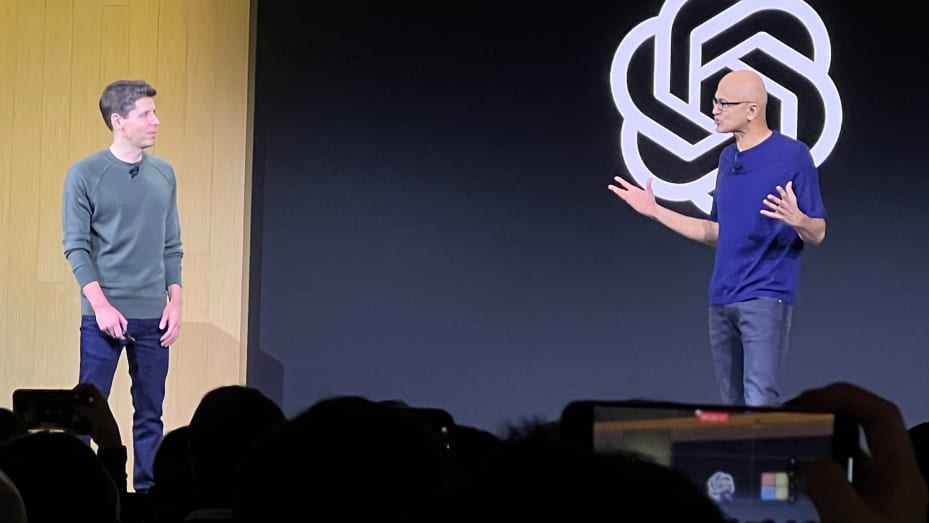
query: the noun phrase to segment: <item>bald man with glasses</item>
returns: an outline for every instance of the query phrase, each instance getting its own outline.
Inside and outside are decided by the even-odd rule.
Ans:
[[[817,170],[807,145],[769,128],[766,118],[767,92],[762,78],[751,70],[737,70],[727,74],[720,80],[713,101],[713,116],[717,133],[731,133],[735,140],[720,153],[712,207],[708,219],[687,216],[657,204],[650,179],[643,190],[618,176],[609,189],[636,211],[656,221],[687,238],[715,248],[715,263],[709,286],[709,336],[716,378],[723,401],[730,404],[755,406],[778,405],[782,402],[778,376],[788,349],[792,315],[797,296],[803,249],[807,245],[817,246],[825,240],[826,210],[822,199]]]

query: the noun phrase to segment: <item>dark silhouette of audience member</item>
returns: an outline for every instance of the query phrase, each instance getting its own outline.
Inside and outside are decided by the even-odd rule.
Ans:
[[[806,408],[831,412],[845,412],[860,424],[865,436],[869,453],[864,453],[854,466],[853,483],[848,482],[845,471],[834,461],[823,461],[800,463],[798,470],[802,488],[816,505],[822,523],[926,523],[929,506],[929,490],[920,472],[912,444],[899,409],[895,404],[866,389],[847,383],[834,383],[821,388],[807,390],[788,403]]]
[[[499,437],[487,431],[473,427],[458,424],[455,428],[454,447],[452,451],[453,468],[449,480],[449,490],[469,485],[478,478],[484,477],[490,468],[502,455],[505,449],[505,442]]]
[[[451,468],[450,450],[445,447],[446,437],[436,433],[431,423],[416,416],[415,410],[379,403],[361,397],[349,396],[321,400],[263,439],[249,460],[247,482],[243,484],[236,519],[241,522],[258,523],[322,520],[329,522],[374,520],[403,521],[433,520],[436,516],[430,504],[436,494],[446,488]]]
[[[118,425],[109,407],[107,400],[95,386],[90,384],[79,384],[73,388],[77,399],[74,404],[74,411],[80,420],[86,421],[88,435],[97,444],[97,454],[102,463],[110,473],[117,488],[123,497],[128,488],[126,467],[127,461],[127,451],[122,441]]]
[[[73,435],[65,432],[42,431],[29,434],[16,439],[0,448],[0,470],[4,471],[18,488],[24,502],[29,523],[111,523],[120,520],[120,494],[110,474],[90,447]]]
[[[120,511],[122,523],[133,523],[143,520],[151,511],[148,496],[143,493],[130,492],[128,488],[127,469],[127,448],[123,445],[118,425],[105,397],[93,384],[83,383],[72,388],[77,398],[74,409],[79,419],[85,421],[89,436],[97,445],[96,453],[103,466],[108,470],[120,494]]]
[[[913,445],[917,464],[919,468],[924,481],[929,485],[929,422],[924,422],[911,427],[908,431],[912,445]],[[927,521],[929,521],[929,509],[927,509]]]
[[[189,445],[189,426],[185,425],[169,431],[163,438],[156,452],[153,462],[153,484],[148,491],[148,495],[152,510],[149,520],[152,523],[182,523],[193,508],[193,483]]]
[[[606,520],[620,522],[651,521],[725,523],[726,519],[715,504],[687,478],[678,472],[628,453],[601,454],[563,442],[557,423],[533,422],[512,432],[506,437],[504,450],[493,465],[482,474],[476,476],[469,486],[456,490],[444,504],[454,509],[448,512],[454,522],[539,520],[583,521]]]
[[[569,521],[606,517],[613,521],[674,521],[725,523],[717,506],[682,473],[627,453],[599,454],[566,442],[558,423],[526,422],[501,438],[475,428],[456,426],[451,415],[440,409],[415,408],[398,401],[377,402],[353,395],[320,400],[289,421],[272,401],[256,390],[240,386],[221,387],[205,394],[189,424],[167,434],[156,454],[154,487],[135,498],[126,489],[126,449],[105,399],[91,385],[74,387],[80,398],[75,407],[98,447],[98,453],[69,431],[26,432],[15,416],[6,416],[0,454],[0,520],[4,523],[70,522],[174,523],[225,520],[237,523],[271,523],[310,520],[334,522],[373,519],[412,522],[446,520],[466,522],[557,518]],[[804,392],[788,404],[815,410],[847,413],[863,427],[868,449],[854,466],[855,482],[848,482],[842,466],[829,460],[798,464],[798,482],[817,507],[822,523],[925,523],[929,509],[929,488],[925,479],[929,422],[906,430],[898,406],[869,391],[844,382]]]
[[[96,445],[96,457],[99,463],[108,473],[120,496],[120,519],[125,523],[133,523],[149,511],[146,498],[127,491],[127,452],[122,442],[118,426],[105,397],[92,384],[78,384],[71,390],[72,396],[70,407],[72,414],[70,421],[59,420],[62,425],[51,429],[57,432],[71,436],[89,448],[91,439]],[[15,413],[3,420],[4,433],[15,441],[29,434],[26,422]],[[49,427],[41,430],[48,431]]]
[[[26,509],[21,495],[16,487],[7,475],[0,469],[0,522],[7,523],[27,523],[26,516]]]
[[[246,454],[263,434],[287,419],[279,406],[257,389],[238,385],[231,385],[217,388],[208,392],[200,401],[188,426],[189,447],[192,476],[193,509],[185,520],[191,522],[231,518],[238,485],[243,481],[243,461]]]
[[[6,443],[15,438],[29,434],[26,425],[23,419],[11,410],[6,408],[0,408],[0,444]]]
[[[908,432],[911,442],[913,446],[917,464],[925,481],[929,482],[929,421],[918,424],[910,428]]]

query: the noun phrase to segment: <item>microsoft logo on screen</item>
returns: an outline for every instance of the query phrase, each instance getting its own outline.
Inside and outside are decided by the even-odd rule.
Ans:
[[[684,182],[669,181],[667,173],[653,172],[642,151],[643,138],[679,163],[689,163],[715,150],[731,139],[730,135],[716,133],[711,114],[700,104],[711,98],[716,86],[706,81],[734,69],[753,69],[764,78],[769,94],[779,102],[779,130],[785,135],[797,137],[798,115],[801,104],[796,93],[746,61],[746,55],[759,52],[800,76],[815,89],[818,100],[803,100],[803,104],[816,103],[822,114],[822,129],[815,143],[809,143],[814,161],[818,166],[828,157],[837,142],[842,122],[842,104],[835,84],[829,75],[831,44],[824,22],[813,9],[801,0],[742,0],[706,18],[706,12],[701,13],[699,23],[684,18],[695,18],[694,9],[680,13],[689,0],[666,0],[657,16],[644,20],[626,34],[615,53],[610,71],[610,81],[613,100],[623,119],[620,131],[621,156],[630,175],[642,186],[652,176],[655,195],[665,201],[692,202],[701,212],[708,213],[712,204],[711,192],[715,187],[716,167],[707,172],[696,172],[692,180]],[[805,54],[765,31],[766,16],[790,17],[803,28],[812,44],[812,51]],[[686,96],[672,92],[671,84],[672,28],[690,27],[685,70],[677,72],[686,76]],[[633,55],[647,43],[654,47],[650,80],[652,91],[645,96],[631,88],[630,82],[641,82],[642,68],[631,70]],[[654,118],[656,104],[666,114],[670,110],[679,121],[681,117],[703,137],[696,140],[686,138]],[[719,36],[726,32],[734,41],[719,52]],[[712,56],[705,56],[705,44],[715,38]]]
[[[789,499],[790,489],[790,481],[788,473],[784,472],[765,472],[761,474],[760,499],[770,501],[784,501]]]

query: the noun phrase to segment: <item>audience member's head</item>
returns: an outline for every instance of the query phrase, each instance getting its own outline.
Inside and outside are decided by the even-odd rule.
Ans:
[[[233,503],[235,486],[241,481],[242,461],[245,455],[260,436],[271,428],[285,421],[285,416],[279,406],[257,389],[238,385],[230,385],[213,389],[202,398],[195,411],[189,424],[188,433],[195,508],[230,508]]]
[[[26,511],[24,503],[19,491],[7,475],[0,469],[0,522],[7,523],[26,523]]]
[[[357,521],[369,518],[403,521],[413,520],[425,509],[433,495],[446,487],[451,461],[445,435],[437,432],[431,420],[421,417],[416,410],[393,404],[383,404],[359,397],[339,397],[319,401],[265,439],[250,460],[248,482],[242,495],[238,515],[241,521],[271,523],[315,518],[324,514],[327,521]]]
[[[91,448],[71,434],[59,432],[35,432],[11,441],[0,449],[0,467],[9,477],[19,490],[25,505],[29,523],[107,523],[117,521],[120,507],[118,490],[110,475]]]
[[[153,459],[153,484],[148,493],[154,515],[158,523],[182,522],[193,507],[193,486],[189,447],[189,426],[182,426],[169,431],[163,438]]]

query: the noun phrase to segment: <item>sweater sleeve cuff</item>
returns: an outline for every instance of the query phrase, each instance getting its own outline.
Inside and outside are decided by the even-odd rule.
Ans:
[[[89,261],[85,262],[76,262],[73,266],[73,271],[80,288],[82,288],[91,282],[98,281],[99,279],[93,266]]]
[[[180,257],[165,258],[165,286],[166,288],[173,284],[182,285],[182,273],[180,261]]]

